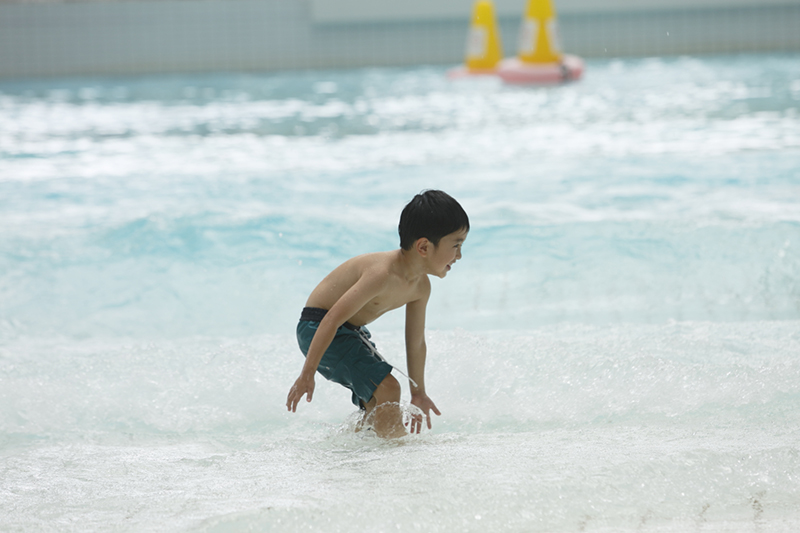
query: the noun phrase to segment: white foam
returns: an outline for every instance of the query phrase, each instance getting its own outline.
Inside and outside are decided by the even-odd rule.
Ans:
[[[795,531],[798,525],[797,430],[800,270],[796,171],[800,146],[794,56],[596,61],[582,83],[555,89],[508,89],[492,81],[449,85],[440,69],[373,70],[246,77],[60,80],[0,85],[0,506],[0,530],[174,530],[671,531]],[[319,379],[314,401],[288,414],[284,398],[303,361],[291,333],[307,294],[328,271],[353,254],[396,247],[396,220],[405,201],[424,188],[443,188],[463,202],[473,226],[461,259],[445,280],[435,280],[428,312],[428,391],[442,412],[429,431],[391,443],[350,431],[355,410],[346,390]],[[403,367],[402,311],[383,318],[371,328],[384,356]]]

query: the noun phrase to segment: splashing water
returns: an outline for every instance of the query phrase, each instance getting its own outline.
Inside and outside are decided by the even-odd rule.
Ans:
[[[795,531],[800,523],[800,414],[800,87],[796,55],[594,61],[580,84],[548,89],[507,88],[492,80],[445,81],[445,69],[427,68],[238,75],[0,82],[0,510],[0,530],[381,531]],[[444,280],[435,280],[428,312],[427,390],[442,412],[431,430],[390,443],[356,431],[348,392],[319,378],[314,400],[287,414],[284,399],[303,362],[292,333],[309,290],[332,268],[354,254],[397,247],[396,223],[404,203],[423,188],[443,188],[463,203],[473,223],[463,256]],[[403,366],[402,311],[370,325],[379,349],[395,364]]]

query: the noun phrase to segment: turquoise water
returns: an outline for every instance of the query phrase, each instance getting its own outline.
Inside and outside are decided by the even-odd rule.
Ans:
[[[578,84],[548,89],[509,88],[491,79],[448,82],[443,67],[99,79],[0,82],[0,529],[18,531],[796,531],[800,523],[800,60],[796,54],[734,57],[660,58],[589,62],[586,78]],[[302,362],[292,333],[306,296],[328,271],[352,255],[397,247],[396,226],[401,208],[424,188],[442,188],[461,201],[473,224],[461,259],[444,280],[434,280],[428,315],[428,390],[442,412],[425,434],[391,444],[351,431],[354,415],[347,391],[318,379],[315,400],[289,415],[283,404]],[[388,360],[403,367],[402,311],[370,327]]]

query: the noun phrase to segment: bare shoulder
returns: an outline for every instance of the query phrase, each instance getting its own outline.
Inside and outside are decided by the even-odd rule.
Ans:
[[[389,278],[392,272],[393,262],[393,257],[391,252],[373,252],[354,257],[342,264],[339,268],[347,271],[352,274],[357,278],[366,277],[376,281],[385,280]]]
[[[345,262],[344,264],[350,263],[354,265],[358,265],[367,268],[376,268],[382,266],[388,267],[393,261],[393,252],[372,252],[356,256]]]

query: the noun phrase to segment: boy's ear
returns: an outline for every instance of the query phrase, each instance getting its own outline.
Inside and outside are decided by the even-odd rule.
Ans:
[[[431,250],[433,245],[428,239],[423,237],[418,239],[414,244],[414,248],[422,257],[426,257]]]

